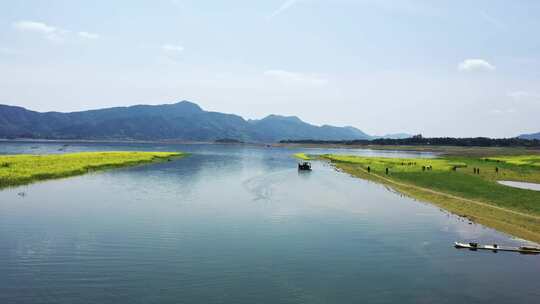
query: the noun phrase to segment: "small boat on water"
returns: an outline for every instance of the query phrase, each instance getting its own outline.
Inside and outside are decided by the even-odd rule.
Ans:
[[[304,163],[298,163],[298,170],[303,171],[311,171],[311,163],[307,162],[302,162]]]
[[[538,247],[521,246],[521,247],[517,248],[519,249],[521,253],[527,253],[540,254],[540,248]]]
[[[540,254],[540,247],[525,246],[515,247],[500,246],[496,244],[488,245],[481,245],[477,243],[473,242],[467,243],[455,242],[454,247],[458,249],[467,249],[475,251],[478,250],[490,250],[495,252],[499,251],[518,252],[522,254]]]

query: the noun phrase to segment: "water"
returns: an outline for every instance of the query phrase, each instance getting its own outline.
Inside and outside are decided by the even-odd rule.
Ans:
[[[498,183],[508,186],[517,188],[531,190],[540,191],[540,184],[536,183],[521,182],[511,181],[498,181]]]
[[[66,151],[129,150],[189,151],[193,155],[176,161],[96,173],[24,186],[0,191],[0,303],[364,303],[533,303],[540,297],[540,257],[508,253],[474,252],[453,249],[452,244],[455,240],[518,245],[521,241],[441,211],[436,207],[401,196],[378,184],[350,177],[316,161],[311,172],[298,173],[292,154],[301,150],[220,145],[95,144],[70,144]],[[62,143],[11,143],[1,142],[0,153],[59,153]],[[347,150],[346,153],[430,157],[430,154]],[[328,151],[318,149],[311,152],[323,153]]]

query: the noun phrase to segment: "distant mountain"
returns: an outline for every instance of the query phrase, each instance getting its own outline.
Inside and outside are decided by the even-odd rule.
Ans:
[[[540,132],[536,133],[528,134],[523,134],[518,136],[519,138],[533,140],[531,139],[536,139],[540,140]]]
[[[346,139],[365,139],[370,137],[360,130],[353,127],[336,127],[328,125],[318,126],[312,125],[304,122],[295,116],[288,116],[270,115],[260,120],[250,120],[249,123],[253,126],[253,130],[257,138],[262,141],[274,142],[284,139],[312,139],[316,138],[320,140],[332,140],[337,138]]]
[[[374,139],[380,138],[387,139],[401,139],[410,138],[414,136],[412,134],[404,133],[396,133],[394,134],[388,134],[381,136],[373,136]]]
[[[54,112],[37,112],[14,106],[0,105],[0,138],[76,139],[175,140],[212,141],[222,139],[229,139],[241,141],[272,142],[286,139],[349,140],[370,138],[367,134],[353,127],[315,126],[302,121],[297,117],[288,117],[276,115],[270,115],[260,120],[245,120],[240,116],[215,112],[205,111],[196,104],[188,101],[183,101],[175,104],[155,105],[141,105],[66,113]]]

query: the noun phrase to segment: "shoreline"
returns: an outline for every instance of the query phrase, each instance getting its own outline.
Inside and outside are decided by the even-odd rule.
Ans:
[[[112,151],[108,152],[86,152],[59,154],[50,154],[36,155],[26,154],[0,155],[0,191],[5,188],[16,187],[53,179],[58,179],[81,175],[92,172],[101,171],[110,169],[130,167],[166,161],[182,158],[188,155],[187,153],[177,152],[173,152],[117,151]]]
[[[391,188],[400,193],[413,199],[422,201],[441,208],[458,216],[466,218],[470,221],[476,223],[492,228],[504,233],[520,238],[535,242],[540,244],[540,215],[515,208],[511,209],[496,203],[472,197],[465,197],[437,189],[425,187],[417,184],[400,179],[394,178],[381,172],[369,172],[359,164],[336,161],[329,158],[320,157],[323,161],[327,161],[338,170],[347,174],[353,177],[372,181]]]
[[[13,143],[113,143],[122,144],[131,143],[138,144],[136,143],[147,144],[187,144],[185,145],[194,144],[205,144],[228,145],[268,145],[264,143],[241,142],[237,143],[227,142],[205,141],[194,141],[172,140],[125,140],[104,139],[102,140],[98,139],[94,140],[88,139],[27,139],[23,138],[17,139],[10,139],[0,138],[0,143],[4,142]]]
[[[467,219],[471,221],[510,235],[540,244],[540,230],[532,231],[524,227],[531,224],[540,225],[540,218],[519,213],[515,213],[511,210],[500,208],[483,203],[442,193],[437,193],[428,189],[381,179],[378,175],[370,174],[376,178],[369,178],[355,174],[347,169],[340,166],[335,167],[356,178],[366,179],[392,188],[400,193],[413,199],[422,201],[441,208],[453,214]]]
[[[432,153],[442,156],[460,156],[464,155],[475,156],[536,154],[540,155],[540,148],[533,148],[517,146],[513,147],[492,147],[470,146],[441,146],[419,145],[383,145],[359,144],[355,145],[333,144],[301,144],[297,143],[263,142],[227,142],[205,141],[173,140],[139,140],[117,139],[34,139],[23,138],[10,139],[0,138],[0,145],[2,142],[11,143],[97,143],[122,144],[171,144],[194,145],[234,145],[278,148],[301,149],[335,149],[352,150],[356,149],[365,150],[405,152]]]

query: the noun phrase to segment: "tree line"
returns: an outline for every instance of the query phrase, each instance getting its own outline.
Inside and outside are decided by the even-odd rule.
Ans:
[[[514,138],[495,138],[481,137],[465,138],[443,137],[424,137],[421,135],[416,135],[409,138],[395,139],[384,138],[370,139],[347,140],[339,141],[313,140],[309,139],[301,140],[283,140],[279,142],[281,143],[312,144],[330,144],[353,145],[412,145],[410,146],[421,145],[448,146],[479,147],[540,147],[540,140],[536,139],[530,140],[516,137]]]

